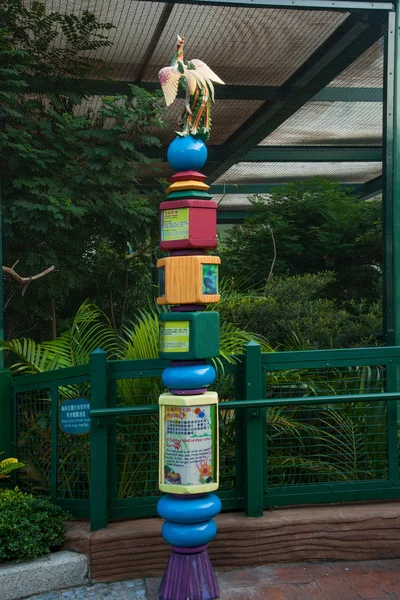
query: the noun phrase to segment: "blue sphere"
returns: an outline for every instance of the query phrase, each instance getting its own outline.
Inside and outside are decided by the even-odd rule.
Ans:
[[[190,170],[199,171],[204,165],[207,159],[207,150],[206,146],[202,140],[189,135],[185,137],[179,137],[175,138],[168,148],[167,159],[171,168],[178,172]]]
[[[162,373],[162,381],[166,387],[179,390],[184,389],[194,389],[206,387],[213,383],[216,378],[216,373],[215,368],[211,365],[203,364],[205,365],[175,366],[167,367]]]

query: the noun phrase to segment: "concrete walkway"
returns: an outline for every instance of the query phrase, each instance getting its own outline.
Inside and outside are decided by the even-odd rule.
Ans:
[[[400,559],[390,560],[355,562],[334,562],[314,564],[308,563],[300,564],[267,566],[243,570],[239,569],[218,572],[221,589],[221,600],[373,600],[400,600]],[[149,578],[145,580],[136,580],[105,584],[100,584],[31,597],[29,600],[158,600],[159,579]]]

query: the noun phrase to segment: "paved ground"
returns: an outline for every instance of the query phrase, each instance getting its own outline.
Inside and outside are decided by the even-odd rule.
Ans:
[[[114,582],[109,584],[99,583],[89,586],[73,588],[71,589],[32,596],[27,600],[147,600],[146,589],[144,580],[130,580],[132,581]]]
[[[383,561],[347,562],[267,566],[242,570],[231,570],[218,573],[221,589],[221,600],[400,600],[400,559]],[[100,584],[34,596],[28,600],[158,600],[158,593],[159,580],[150,578],[146,580],[136,580],[105,584]]]

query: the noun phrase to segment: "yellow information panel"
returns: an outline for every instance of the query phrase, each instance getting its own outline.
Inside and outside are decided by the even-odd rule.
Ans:
[[[160,322],[160,350],[163,352],[189,352],[189,321],[173,321]]]
[[[200,494],[217,490],[219,485],[219,456],[218,395],[214,392],[206,392],[205,394],[186,396],[176,396],[169,393],[163,394],[159,397],[160,415],[160,429],[159,486],[161,491],[176,494]]]
[[[161,237],[162,241],[171,241],[185,239],[189,238],[189,207],[182,208],[167,210],[162,210],[162,216]]]

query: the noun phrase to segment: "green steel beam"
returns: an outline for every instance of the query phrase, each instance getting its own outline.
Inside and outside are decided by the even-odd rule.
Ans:
[[[386,344],[391,346],[400,342],[395,333],[394,324],[395,294],[395,269],[393,247],[395,232],[393,225],[395,200],[394,191],[394,111],[399,109],[395,104],[395,50],[399,51],[396,43],[397,37],[396,18],[393,13],[389,13],[384,42],[384,89],[383,132],[383,146],[385,150],[383,165],[383,174],[382,178],[383,188],[383,233],[384,255],[383,278],[383,326]],[[396,389],[397,383],[396,378],[391,377],[388,383],[389,390]],[[396,78],[399,75],[396,69]]]
[[[159,0],[162,2],[169,3],[173,2],[181,4],[191,4],[213,6],[248,6],[262,8],[308,9],[313,10],[338,10],[342,11],[353,10],[383,10],[387,11],[393,9],[393,4],[382,0],[377,0],[373,2],[368,2],[356,0],[339,0],[334,1],[322,0]]]
[[[260,194],[269,194],[278,188],[287,184],[283,183],[259,183],[255,184],[247,183],[239,184],[214,184],[211,186],[210,193],[215,195],[218,194],[241,194],[245,195]],[[364,184],[341,184],[341,189],[350,194],[359,195],[364,192]]]
[[[169,18],[174,7],[174,3],[169,3],[164,6],[162,10],[156,26],[150,40],[149,41],[141,62],[138,73],[136,75],[135,80],[140,83],[144,76],[145,72],[158,43],[161,36],[167,24]]]
[[[383,182],[383,176],[379,176],[363,184],[362,188],[361,198],[365,200],[376,196],[382,192]]]
[[[282,92],[286,93],[296,90],[300,95],[298,99],[292,97],[290,101],[266,102],[226,141],[219,168],[211,170],[206,170],[210,182],[215,181],[233,165],[241,161],[243,156],[279,127],[285,121],[302,107],[306,101],[310,100],[382,36],[386,14],[352,13],[335,31],[289,79],[282,87]]]
[[[249,151],[241,157],[240,162],[254,162],[258,163],[269,162],[370,162],[382,162],[382,146],[269,146],[259,146]],[[218,167],[218,160],[224,153],[225,149],[223,145],[216,146],[210,145],[208,148],[208,166],[211,165],[211,169]],[[146,151],[148,157],[166,160],[168,146],[160,148],[152,148]]]
[[[247,217],[251,216],[251,208],[248,210],[218,210],[217,215],[217,224],[238,224],[242,223]]]
[[[277,146],[258,146],[244,155],[240,162],[382,162],[382,146],[365,146],[361,147],[339,146],[335,147]]]
[[[160,84],[156,82],[141,82],[143,63],[135,81],[123,81],[84,79],[67,79],[51,77],[27,77],[28,86],[27,90],[32,93],[51,92],[61,93],[71,91],[87,95],[99,96],[120,95],[130,95],[130,85],[138,85],[150,93],[160,92]],[[251,100],[266,101],[287,100],[291,97],[299,99],[299,93],[293,90],[284,94],[279,86],[235,85],[225,85],[218,88],[218,100]],[[383,88],[372,88],[326,87],[315,95],[312,99],[313,101],[342,102],[383,102]],[[183,91],[178,96],[184,97]]]
[[[340,87],[326,87],[315,95],[312,100],[317,101],[328,101],[333,102],[337,101],[344,102],[383,102],[383,88],[378,88],[362,87],[358,88]]]

